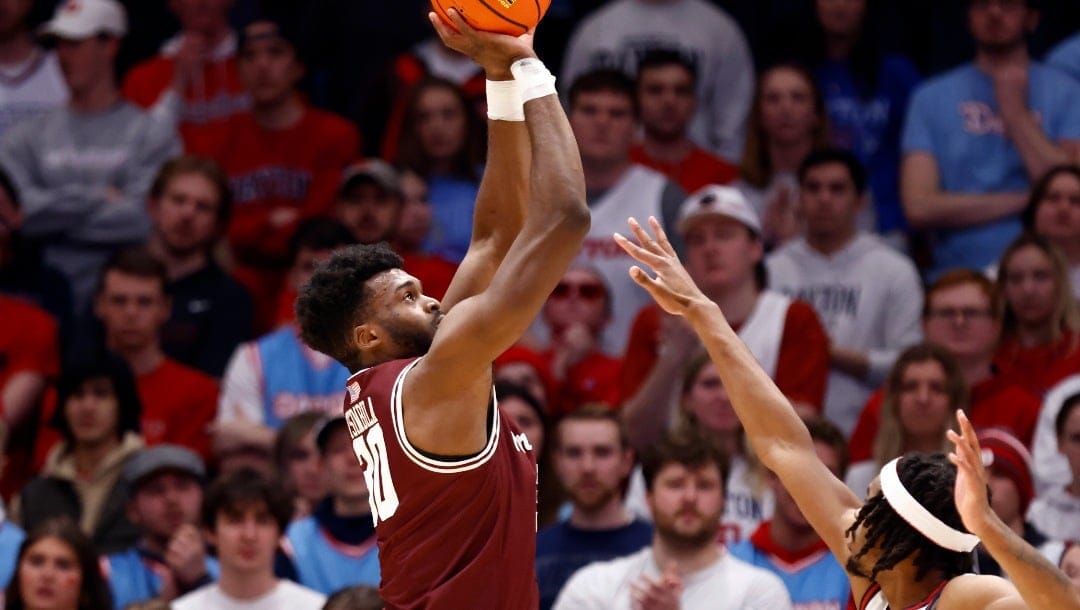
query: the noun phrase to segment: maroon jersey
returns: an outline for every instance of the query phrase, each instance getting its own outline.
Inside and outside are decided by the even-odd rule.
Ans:
[[[536,609],[539,601],[534,567],[536,523],[537,471],[532,449],[524,435],[515,430],[496,404],[491,405],[489,441],[479,454],[462,458],[435,458],[410,445],[404,429],[402,390],[405,377],[419,359],[391,361],[356,373],[348,381],[345,414],[355,453],[364,467],[378,543],[382,580],[380,592],[388,610]]]

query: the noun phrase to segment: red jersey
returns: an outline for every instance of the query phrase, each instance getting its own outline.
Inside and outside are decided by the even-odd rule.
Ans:
[[[418,359],[392,361],[360,371],[348,380],[345,415],[356,455],[364,467],[378,543],[382,580],[380,592],[388,610],[535,609],[539,604],[534,565],[536,528],[537,470],[531,446],[493,403],[487,446],[478,454],[463,458],[435,458],[410,445],[404,428],[402,388],[406,376]]]
[[[197,79],[182,93],[179,130],[187,153],[208,156],[212,154],[215,137],[214,132],[221,129],[230,116],[248,111],[250,99],[238,77],[235,58],[236,37],[230,34],[205,62]],[[123,92],[126,98],[147,110],[156,104],[164,93],[172,88],[175,71],[175,58],[182,43],[182,35],[166,42],[160,54],[136,65],[128,72],[123,85]]]
[[[30,304],[14,298],[0,295],[0,391],[17,374],[27,372],[41,375],[51,382],[59,375],[60,363],[57,324],[48,313]],[[33,466],[33,454],[38,414],[32,411],[29,415],[9,432],[4,450],[5,463],[0,481],[0,494],[9,499],[20,491],[22,487],[36,470]],[[0,400],[0,409],[7,408]],[[34,410],[40,410],[40,403]]]
[[[970,407],[965,411],[976,429],[1001,428],[1008,431],[1030,448],[1041,405],[1040,401],[1028,391],[998,374],[975,385],[970,392]],[[879,388],[867,401],[849,441],[850,459],[852,463],[872,459],[873,445],[879,426],[884,390]]]
[[[1003,340],[994,359],[994,364],[1005,378],[1023,387],[1035,395],[1041,397],[1061,380],[1068,376],[1080,371],[1080,336],[1073,332],[1067,332],[1054,344],[1023,347],[1013,338]]]
[[[687,157],[677,164],[673,164],[658,160],[647,155],[643,145],[639,144],[631,149],[630,157],[633,162],[653,169],[665,175],[688,193],[692,193],[701,188],[711,184],[724,185],[734,182],[739,176],[738,168],[724,160],[696,146],[691,151]]]
[[[807,404],[820,411],[823,405],[829,371],[828,337],[814,310],[805,302],[793,300],[784,315],[782,335],[773,380],[784,395],[793,402]],[[642,309],[633,322],[620,376],[621,395],[624,401],[634,396],[655,364],[659,347],[660,321],[661,309],[656,305],[649,305]]]

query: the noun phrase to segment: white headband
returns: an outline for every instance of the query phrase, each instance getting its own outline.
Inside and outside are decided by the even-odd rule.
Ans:
[[[899,478],[898,469],[899,457],[882,467],[880,474],[880,484],[883,495],[895,512],[911,526],[940,547],[957,552],[970,552],[981,542],[977,536],[954,529],[932,514],[911,495]]]

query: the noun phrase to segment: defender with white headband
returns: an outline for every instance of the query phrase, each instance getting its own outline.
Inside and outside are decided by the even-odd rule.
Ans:
[[[649,218],[650,232],[631,219],[634,242],[616,234],[616,243],[655,274],[655,278],[636,266],[629,273],[668,313],[685,317],[705,345],[755,452],[766,467],[778,476],[810,523],[846,569],[859,610],[1080,610],[1080,596],[1062,573],[1004,524],[990,508],[982,452],[973,426],[961,410],[957,415],[961,433],[947,432],[955,450],[947,456],[911,454],[888,463],[869,486],[865,504],[818,459],[805,425],[728,323],[718,306],[704,295],[689,277],[657,220]],[[1012,581],[993,576],[970,574],[973,548],[981,542]]]

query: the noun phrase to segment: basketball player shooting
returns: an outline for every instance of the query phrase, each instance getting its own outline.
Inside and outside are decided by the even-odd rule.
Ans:
[[[531,446],[499,410],[492,392],[492,360],[522,336],[578,251],[590,225],[579,153],[554,88],[554,78],[532,52],[532,32],[516,37],[473,30],[454,9],[449,11],[453,28],[429,16],[445,44],[475,60],[487,73],[490,141],[487,165],[477,196],[471,245],[442,303],[424,295],[418,280],[401,270],[401,259],[384,245],[348,247],[319,267],[295,305],[303,339],[311,346],[336,358],[354,373],[347,385],[345,416],[357,456],[364,467],[376,529],[382,573],[381,594],[389,609],[537,608],[538,596],[534,570],[537,469]]]
[[[685,317],[702,340],[719,374],[753,447],[763,463],[778,476],[816,531],[847,571],[859,610],[907,609],[912,610],[1078,610],[1080,599],[1065,576],[996,517],[987,500],[986,476],[975,431],[963,412],[959,413],[960,434],[949,432],[955,450],[948,455],[908,455],[885,466],[870,486],[864,504],[817,459],[809,433],[795,411],[734,332],[717,305],[704,296],[687,274],[658,222],[650,218],[651,235],[633,219],[629,222],[637,243],[617,234],[614,239],[627,253],[654,272],[654,278],[635,265],[629,273],[669,313]],[[969,574],[973,547],[981,541],[1013,582],[993,576]]]

